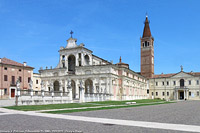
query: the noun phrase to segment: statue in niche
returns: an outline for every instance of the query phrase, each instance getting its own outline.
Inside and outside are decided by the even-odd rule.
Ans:
[[[67,86],[69,88],[71,88],[71,80],[69,78]]]
[[[87,87],[87,92],[89,95],[90,91],[89,93],[90,89],[89,84]]]
[[[94,93],[94,86],[92,86],[92,93]]]
[[[33,83],[32,79],[30,79],[29,84],[29,89],[32,89]]]
[[[19,77],[16,82],[16,87],[19,88],[20,88],[20,82]]]
[[[82,80],[79,81],[80,87],[79,85],[80,89],[83,89],[83,84]]]
[[[102,87],[100,93],[104,92],[103,91]]]
[[[45,85],[44,86],[44,81],[42,79],[41,84],[41,89],[43,89]]]
[[[105,95],[107,92],[106,87],[104,90]]]
[[[50,91],[53,91],[53,83],[51,82],[49,83],[50,89]]]
[[[96,92],[99,93],[99,86],[96,86]]]

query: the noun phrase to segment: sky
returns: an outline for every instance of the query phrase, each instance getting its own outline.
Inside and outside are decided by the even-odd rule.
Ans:
[[[140,72],[140,38],[143,32],[145,17],[147,12],[150,23],[150,27],[152,35],[154,38],[155,74],[168,73],[176,73],[181,71],[180,65],[183,66],[184,71],[189,72],[200,72],[200,45],[199,41],[200,37],[200,7],[199,9],[200,1],[198,0],[14,0],[0,0],[0,58],[5,57],[22,63],[25,61],[30,66],[35,67],[34,71],[36,74],[41,67],[56,67],[59,61],[59,50],[61,46],[66,46],[66,41],[70,36],[70,30],[74,32],[73,37],[77,39],[77,44],[84,43],[85,47],[93,51],[93,54],[105,59],[114,63],[118,63],[120,55],[122,58],[122,62],[127,63],[133,71]]]

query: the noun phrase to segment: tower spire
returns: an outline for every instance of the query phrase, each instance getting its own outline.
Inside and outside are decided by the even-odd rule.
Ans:
[[[151,37],[151,33],[149,23],[148,16],[146,12],[146,18],[144,24],[145,24],[143,32],[143,38],[146,37]]]
[[[152,78],[154,74],[154,38],[152,37],[149,24],[148,16],[146,13],[146,18],[144,24],[145,24],[144,27],[143,35],[141,39],[141,75],[142,75],[148,78]]]

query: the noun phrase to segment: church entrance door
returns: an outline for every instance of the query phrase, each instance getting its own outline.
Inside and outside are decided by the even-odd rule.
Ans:
[[[180,91],[179,95],[180,93],[180,95],[179,99],[182,100],[184,99],[184,91]]]

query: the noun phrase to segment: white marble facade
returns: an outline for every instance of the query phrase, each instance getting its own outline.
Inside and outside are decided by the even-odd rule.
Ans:
[[[144,99],[148,97],[147,92],[148,86],[148,82],[146,78],[135,72],[131,70],[127,67],[122,64],[124,63],[113,64],[97,56],[93,55],[91,50],[85,48],[84,44],[77,45],[77,39],[69,38],[67,41],[67,47],[60,47],[59,51],[60,55],[59,62],[56,68],[50,68],[42,69],[39,71],[41,75],[41,79],[43,82],[45,91],[54,91],[69,92],[68,84],[70,80],[72,91],[71,95],[72,99],[77,99],[77,100],[81,98],[80,93],[81,95],[80,83],[82,84],[83,90],[83,95],[94,94],[106,94],[110,96],[108,100],[121,100],[140,99]]]

